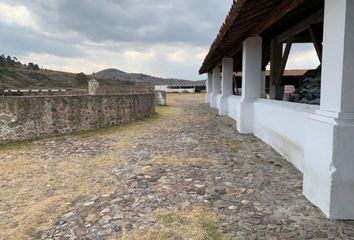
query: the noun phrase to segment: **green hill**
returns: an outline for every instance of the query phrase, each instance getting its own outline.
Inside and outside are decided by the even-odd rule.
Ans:
[[[28,64],[23,64],[15,58],[7,57],[0,55],[0,89],[33,89],[40,88],[38,89],[49,88],[68,88],[87,89],[87,81],[93,76],[87,76],[82,73],[78,74],[44,69],[40,69],[37,64],[30,63]],[[105,78],[97,77],[103,87],[111,88],[136,85],[136,83],[127,81],[122,81],[117,78]]]
[[[23,64],[15,58],[8,56],[0,55],[0,90],[9,89],[43,89],[64,88],[87,89],[87,81],[94,76],[87,76],[82,73],[71,73],[44,69],[40,69],[38,65],[33,63]],[[139,73],[128,73],[115,69],[107,69],[97,73],[95,77],[100,83],[101,88],[107,93],[127,90],[131,90],[135,88],[143,89],[148,86],[157,85],[169,85],[182,84],[197,83],[192,81],[176,79],[169,79],[161,78]],[[205,81],[198,81],[201,83]]]

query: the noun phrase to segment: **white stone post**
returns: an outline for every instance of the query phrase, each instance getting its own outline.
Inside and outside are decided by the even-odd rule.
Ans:
[[[253,102],[261,97],[262,73],[262,38],[257,36],[246,39],[243,44],[243,51],[242,84],[242,97],[240,103],[240,112],[237,117],[237,129],[240,133],[245,134],[253,133]]]
[[[220,93],[220,87],[221,83],[220,78],[220,70],[219,66],[218,66],[213,69],[212,78],[212,91],[211,96],[210,105],[212,108],[216,108],[217,106],[217,97]]]
[[[233,71],[233,58],[223,58],[222,63],[222,71],[221,76],[222,74],[221,89],[222,94],[218,95],[217,102],[218,107],[219,111],[219,115],[227,115],[228,113],[228,99],[232,94]]]
[[[325,0],[325,6],[323,56],[322,62],[321,97],[321,103],[320,110],[311,116],[308,122],[307,137],[307,142],[305,150],[304,177],[304,194],[308,199],[322,210],[329,218],[336,219],[354,219],[354,19],[352,15],[354,11],[354,0]]]
[[[206,82],[206,97],[205,101],[206,103],[210,103],[210,98],[212,91],[212,74],[210,71],[208,74],[208,78]]]
[[[96,95],[98,94],[99,86],[99,82],[95,79],[91,79],[90,81],[89,79],[88,85],[89,95]]]

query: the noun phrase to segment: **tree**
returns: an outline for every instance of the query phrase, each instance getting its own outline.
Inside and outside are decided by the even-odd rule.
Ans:
[[[0,66],[5,66],[6,64],[6,59],[4,55],[2,54],[0,57]]]
[[[6,65],[11,66],[13,66],[15,62],[16,61],[12,60],[11,56],[7,56],[6,59]]]
[[[39,64],[35,64],[30,62],[29,64],[28,62],[27,68],[28,70],[32,70],[37,71],[40,69],[38,65]]]
[[[77,85],[82,85],[87,84],[88,80],[88,78],[85,74],[81,72],[82,73],[78,73],[75,77],[75,81]]]

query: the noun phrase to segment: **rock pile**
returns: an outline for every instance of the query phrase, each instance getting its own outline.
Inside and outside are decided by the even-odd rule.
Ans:
[[[321,86],[321,70],[319,67],[318,69],[309,71],[305,74],[305,78],[303,81],[302,85],[295,93],[291,94],[290,95],[288,101],[309,104],[318,105],[320,104]]]

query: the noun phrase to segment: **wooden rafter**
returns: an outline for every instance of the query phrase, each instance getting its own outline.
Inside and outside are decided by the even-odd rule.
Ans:
[[[314,30],[312,26],[309,26],[308,30],[316,51],[317,55],[319,59],[320,63],[322,63],[322,55],[323,47],[322,42],[321,42],[319,37],[316,35]]]
[[[275,8],[264,18],[263,24],[259,24],[253,31],[253,35],[257,35],[261,33],[277,22],[280,19],[304,2],[304,0],[284,0]]]
[[[282,79],[285,69],[289,56],[292,45],[294,38],[294,36],[290,36],[287,41],[284,53],[282,57],[281,63],[277,77],[276,81],[277,79],[276,85],[281,85]]]
[[[304,31],[308,30],[309,26],[322,22],[323,22],[324,10],[322,9],[313,14],[297,24],[290,28],[288,30],[277,36],[277,41],[282,42],[286,41],[287,40],[289,36],[293,35],[294,36]]]

